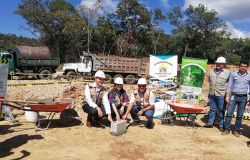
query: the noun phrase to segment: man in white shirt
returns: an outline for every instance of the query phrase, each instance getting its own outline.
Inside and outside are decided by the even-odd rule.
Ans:
[[[98,120],[108,115],[108,119],[111,123],[112,120],[111,115],[110,103],[109,102],[106,88],[104,86],[105,75],[103,71],[97,71],[95,74],[95,81],[94,83],[90,85],[86,85],[84,93],[84,98],[83,111],[87,113],[88,114],[87,119],[87,124],[86,122],[87,127],[97,126],[96,127],[102,126]]]
[[[146,116],[146,117],[148,120],[146,126],[148,129],[152,129],[154,127],[153,118],[154,112],[154,108],[155,98],[152,92],[153,91],[147,90],[147,83],[145,78],[140,78],[138,81],[138,90],[134,91],[133,92],[131,95],[130,102],[133,107],[132,108],[131,113],[130,111],[133,120],[134,122],[132,123],[136,124],[140,124],[140,121],[139,116]]]

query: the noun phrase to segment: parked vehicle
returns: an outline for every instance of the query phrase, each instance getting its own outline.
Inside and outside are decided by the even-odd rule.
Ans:
[[[100,70],[104,71],[104,72],[106,76],[106,82],[110,83],[114,78],[119,77],[125,78],[125,82],[128,84],[134,84],[137,80],[140,77],[144,77],[145,75],[146,67],[146,63],[148,63],[149,59],[144,58],[138,59],[140,58],[135,58],[119,57],[113,56],[95,55],[84,53],[83,56],[80,56],[80,62],[78,63],[68,63],[64,64],[63,69],[64,74],[67,78],[71,78],[79,75],[84,76],[89,76],[89,77],[93,76],[96,71]]]
[[[40,47],[20,46],[16,46],[18,47],[12,49],[8,49],[8,51],[0,51],[0,57],[3,61],[8,63],[9,65],[9,74],[10,76],[17,75],[28,74],[26,73],[36,74],[38,78],[43,79],[49,79],[51,78],[51,74],[56,72],[57,67],[59,66],[60,62],[59,58],[52,58],[47,47]]]

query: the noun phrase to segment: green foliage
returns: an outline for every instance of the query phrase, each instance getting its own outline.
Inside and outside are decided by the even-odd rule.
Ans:
[[[213,10],[209,11],[207,9],[204,5],[200,5],[197,7],[190,6],[182,13],[181,8],[177,7],[172,10],[168,15],[169,21],[173,25],[177,27],[172,31],[176,45],[179,45],[182,49],[182,53],[184,53],[184,56],[188,55],[189,57],[206,58],[211,59],[215,57],[214,54],[216,47],[220,45],[220,42],[225,34],[224,27],[225,29],[225,24],[222,20],[217,17],[217,12]]]
[[[23,0],[21,4],[19,4],[17,11],[16,9],[16,14],[20,15],[26,20],[27,24],[30,28],[31,31],[39,35],[42,42],[49,47],[52,52],[53,53],[58,56],[63,60],[70,55],[73,57],[77,57],[82,51],[82,38],[85,37],[83,31],[82,33],[82,28],[84,28],[85,20],[81,19],[74,7],[69,3],[68,3],[63,0]]]
[[[189,65],[185,67],[181,70],[182,79],[181,77],[180,83],[181,85],[188,86],[198,87],[202,87],[203,81],[205,74],[203,70],[199,66],[193,65]]]
[[[39,41],[33,38],[28,38],[20,36],[19,37],[13,34],[6,34],[8,35],[2,34],[0,32],[0,50],[7,50],[9,48],[13,48],[18,45],[22,45],[33,46],[41,45]]]
[[[227,59],[227,63],[230,64],[235,65],[239,65],[239,64],[241,60],[241,56],[240,56],[236,54],[228,54],[224,57]]]
[[[11,35],[0,35],[0,48],[6,48],[17,45],[45,45],[49,47],[53,54],[61,58],[61,62],[66,61],[74,61],[78,60],[83,51],[90,51],[90,53],[112,55],[135,57],[144,57],[150,54],[164,54],[169,53],[178,55],[179,59],[183,56],[202,58],[207,58],[209,63],[213,63],[218,56],[225,56],[228,60],[228,64],[238,64],[241,58],[249,61],[250,57],[250,40],[234,39],[230,39],[225,32],[226,25],[222,20],[217,17],[217,12],[213,10],[208,10],[203,4],[196,7],[190,6],[183,12],[180,7],[176,7],[165,16],[161,9],[150,10],[137,0],[121,0],[118,5],[115,13],[109,14],[102,17],[98,17],[97,10],[102,7],[102,0],[96,2],[96,9],[91,10],[79,6],[76,8],[64,0],[22,0],[15,12],[24,18],[28,26],[28,30],[38,37],[38,39],[28,39]],[[161,26],[166,21],[175,26],[171,36],[164,33]]]

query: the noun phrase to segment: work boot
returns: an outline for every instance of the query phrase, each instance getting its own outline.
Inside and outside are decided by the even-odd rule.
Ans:
[[[224,128],[222,127],[220,127],[218,128],[220,132],[224,132]]]
[[[234,136],[239,137],[240,135],[239,131],[234,130],[232,133]]]
[[[86,121],[86,126],[88,127],[92,127],[92,125],[90,121]]]
[[[224,133],[223,131],[221,135],[226,135],[230,134],[230,130],[226,129],[225,131],[224,129]]]
[[[141,124],[141,123],[140,119],[139,121],[133,121],[131,124],[132,126],[136,126]]]
[[[151,129],[155,128],[154,127],[154,123],[152,122],[147,122],[146,127],[146,128]]]
[[[206,128],[213,128],[213,125],[207,124],[202,127]]]

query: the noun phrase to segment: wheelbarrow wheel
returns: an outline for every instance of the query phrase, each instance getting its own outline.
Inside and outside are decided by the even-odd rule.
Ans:
[[[70,126],[77,125],[79,122],[78,117],[79,119],[78,113],[73,109],[67,109],[63,111],[60,115],[60,123],[64,126]]]
[[[174,112],[170,111],[168,111],[164,112],[161,116],[161,120],[162,124],[171,125],[173,125],[175,123],[176,119],[176,114]]]

